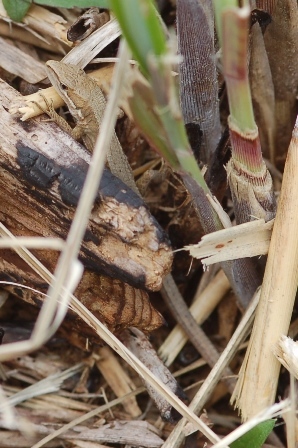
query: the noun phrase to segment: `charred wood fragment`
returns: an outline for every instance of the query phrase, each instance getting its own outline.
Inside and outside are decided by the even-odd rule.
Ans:
[[[151,214],[141,198],[105,169],[80,252],[80,258],[85,267],[85,272],[76,292],[77,296],[100,320],[105,322],[111,330],[118,331],[131,325],[150,331],[163,324],[163,317],[151,306],[147,292],[133,287],[151,290],[160,290],[163,278],[171,268],[172,254],[167,236]],[[19,94],[0,79],[0,163],[1,167],[0,178],[1,201],[0,206],[0,221],[16,236],[37,236],[65,238],[70,227],[87,172],[90,155],[83,146],[77,143],[53,123],[45,122],[43,117],[24,122],[7,112],[11,102]],[[35,288],[42,293],[46,293],[48,285],[12,250],[3,250],[0,257],[1,280],[12,281]],[[53,250],[31,251],[52,273],[57,261],[58,253]],[[20,287],[10,287],[12,292],[23,300],[39,306],[44,296]],[[88,335],[88,331],[79,322],[78,326],[82,333]],[[76,317],[72,321],[76,326]]]
[[[43,122],[43,118],[22,122],[7,112],[10,103],[18,94],[4,82],[0,82],[0,96],[2,106],[0,110],[0,162],[1,166],[0,185],[2,196],[0,208],[0,219],[16,236],[21,235],[58,236],[64,238],[68,232],[84,181],[90,159],[89,153],[54,124]],[[141,198],[105,169],[87,229],[80,256],[85,266],[94,271],[103,273],[129,283],[136,287],[152,290],[160,289],[163,277],[169,272],[172,261],[172,255],[168,238],[151,214]],[[48,265],[48,254],[44,251],[40,261]]]

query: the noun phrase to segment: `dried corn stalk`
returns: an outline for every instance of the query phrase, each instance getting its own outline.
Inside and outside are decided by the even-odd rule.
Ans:
[[[265,273],[261,292],[261,296],[251,337],[244,361],[241,368],[239,378],[232,400],[240,410],[244,421],[268,407],[274,402],[279,374],[280,365],[273,352],[277,342],[282,335],[287,334],[292,313],[298,282],[298,201],[296,181],[298,174],[298,120],[297,120],[289,149],[283,177],[281,193],[271,239]]]

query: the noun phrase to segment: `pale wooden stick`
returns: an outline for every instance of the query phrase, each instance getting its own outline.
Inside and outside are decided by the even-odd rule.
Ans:
[[[282,334],[287,334],[289,327],[297,288],[298,276],[298,202],[297,187],[298,165],[298,119],[293,132],[286,162],[280,198],[272,235],[262,289],[260,301],[252,334],[246,355],[240,371],[240,376],[233,395],[232,400],[240,410],[243,419],[246,420],[268,407],[274,402],[280,368],[280,364],[274,355],[273,350]]]
[[[111,349],[106,346],[100,348],[98,352],[99,358],[98,362],[96,360],[96,365],[101,372],[107,382],[117,397],[121,397],[136,389],[135,385],[121,365]],[[132,417],[136,417],[141,415],[141,411],[134,396],[122,400],[122,404],[125,409]]]

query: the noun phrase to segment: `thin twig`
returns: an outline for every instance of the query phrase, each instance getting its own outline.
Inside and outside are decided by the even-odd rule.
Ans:
[[[213,367],[219,359],[220,355],[209,339],[203,331],[198,325],[188,308],[180,293],[172,276],[169,274],[163,281],[162,295],[174,317],[181,326],[194,346],[205,359],[209,366]],[[224,376],[229,377],[223,379],[228,388],[229,392],[233,393],[235,385],[234,373],[227,367],[223,373]]]

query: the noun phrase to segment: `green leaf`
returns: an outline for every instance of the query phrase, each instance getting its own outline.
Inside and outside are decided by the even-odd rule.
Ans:
[[[3,5],[6,11],[9,16],[13,21],[20,22],[26,14],[31,4],[32,0],[3,0]]]
[[[109,0],[33,0],[33,3],[45,6],[58,7],[70,8],[74,7],[87,8],[92,7],[109,8]],[[7,13],[11,19],[17,22],[20,22],[26,14],[29,8],[32,3],[32,0],[3,0],[3,5]]]
[[[263,444],[272,430],[273,430],[276,421],[272,419],[261,423],[249,431],[237,440],[229,445],[232,448],[260,448]]]
[[[139,63],[144,73],[148,76],[148,56],[152,55],[159,56],[166,53],[166,41],[159,17],[152,1],[150,0],[110,0],[109,3],[121,27],[123,34],[127,41],[130,47],[134,57]]]
[[[70,8],[74,7],[85,8],[93,7],[108,8],[108,5],[109,1],[107,0],[34,0],[34,3],[41,5],[55,7],[59,7]]]

